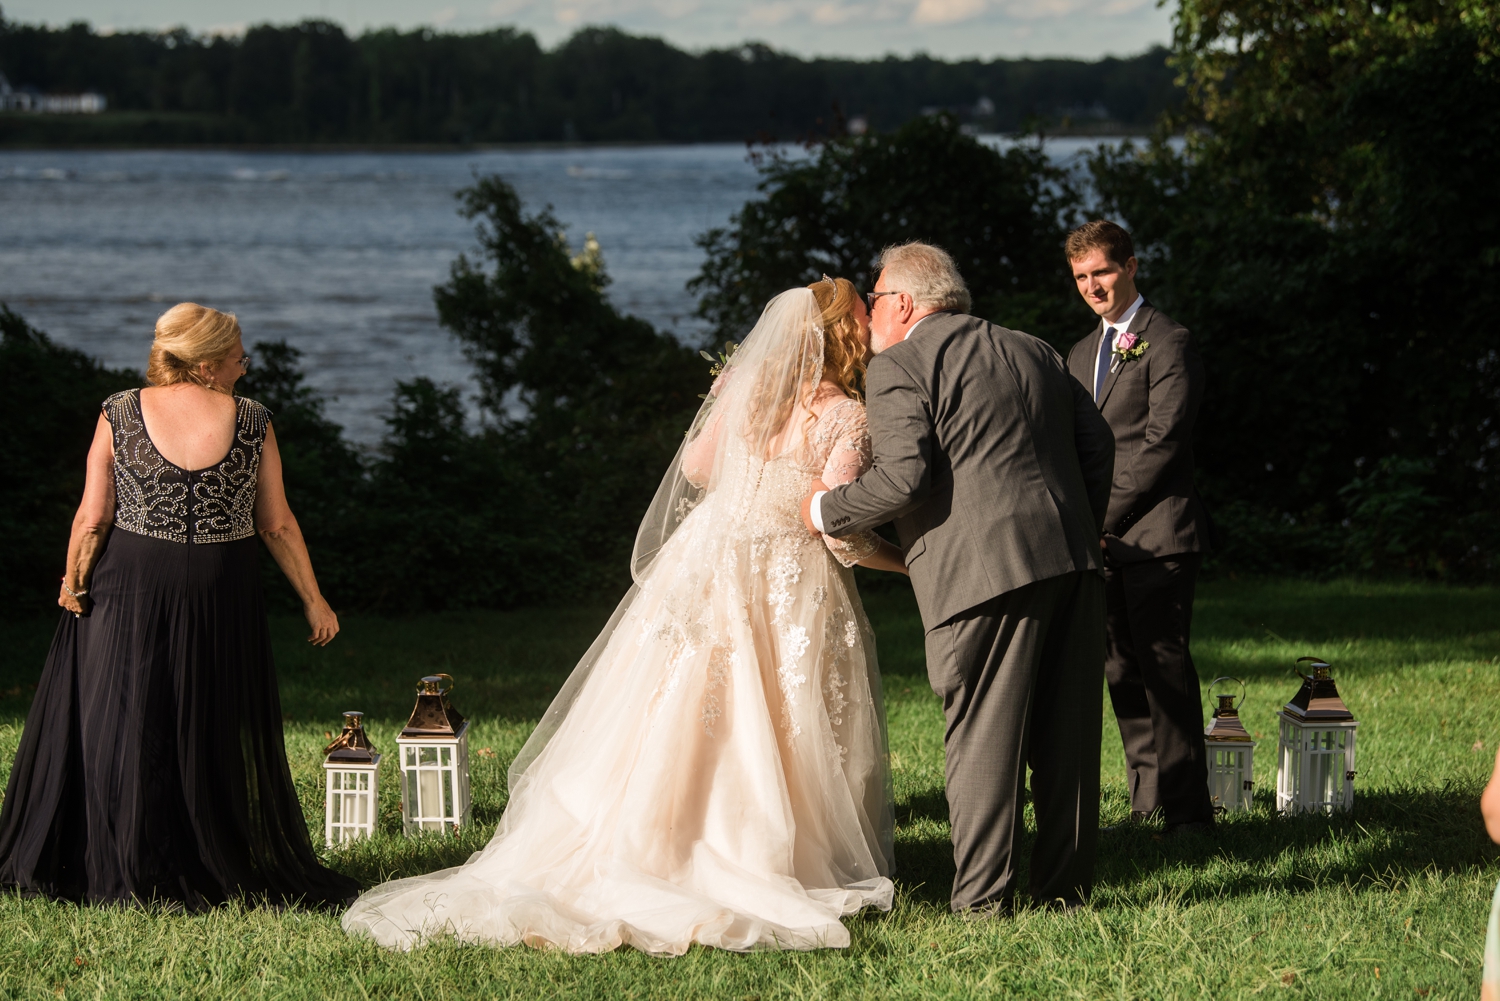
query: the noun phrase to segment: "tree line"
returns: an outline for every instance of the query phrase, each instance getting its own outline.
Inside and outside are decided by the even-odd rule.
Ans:
[[[543,49],[532,34],[508,28],[465,34],[384,29],[353,37],[329,21],[253,26],[241,36],[199,36],[187,31],[98,33],[82,22],[58,29],[6,21],[0,16],[0,69],[12,83],[56,92],[98,90],[113,111],[97,118],[41,120],[12,115],[0,120],[0,141],[82,140],[266,143],[470,143],[588,141],[702,141],[791,140],[836,134],[856,117],[873,129],[890,129],[927,110],[946,109],[980,131],[1015,131],[1030,122],[1102,129],[1145,129],[1180,96],[1162,48],[1129,59],[945,61],[923,56],[874,60],[804,59],[757,44],[691,53],[663,41],[607,28],[584,28],[552,50]]]

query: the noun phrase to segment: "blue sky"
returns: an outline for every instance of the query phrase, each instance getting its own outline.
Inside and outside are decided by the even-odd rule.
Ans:
[[[680,46],[694,49],[757,40],[803,55],[838,55],[859,58],[924,51],[944,58],[1131,55],[1170,38],[1170,9],[1158,7],[1154,0],[436,0],[427,4],[382,0],[4,0],[3,9],[7,20],[58,25],[83,19],[102,29],[159,28],[182,25],[198,31],[238,32],[248,24],[322,17],[340,22],[353,31],[389,25],[405,28],[426,25],[459,32],[512,24],[534,33],[549,46],[586,24],[612,24],[634,33],[659,35]]]

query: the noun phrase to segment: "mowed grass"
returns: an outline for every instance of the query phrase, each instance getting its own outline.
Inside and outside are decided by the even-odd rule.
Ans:
[[[76,907],[0,894],[0,994],[6,997],[527,998],[893,998],[960,997],[1137,998],[1287,996],[1425,999],[1474,997],[1478,990],[1485,919],[1500,867],[1476,805],[1500,734],[1500,590],[1349,582],[1219,581],[1200,588],[1193,650],[1204,681],[1229,673],[1247,682],[1246,725],[1258,735],[1256,810],[1223,823],[1218,838],[1158,844],[1147,828],[1103,835],[1094,905],[1066,916],[1027,909],[1011,920],[973,922],[949,914],[946,900],[952,872],[943,788],[941,711],[925,680],[920,626],[909,593],[885,590],[867,595],[885,677],[897,805],[898,902],[892,913],[849,919],[854,944],[844,951],[737,955],[696,948],[683,958],[662,961],[628,950],[597,957],[441,944],[400,955],[345,936],[332,915],[229,908],[198,916]],[[400,838],[398,795],[390,770],[383,775],[382,837],[326,858],[366,883],[456,864],[486,841],[505,804],[505,768],[552,694],[610,611],[596,608],[427,616],[403,620],[350,617],[330,649],[312,650],[292,618],[274,622],[289,752],[310,827],[320,839],[323,808],[319,750],[344,709],[363,709],[377,747],[391,752],[419,676],[439,670],[456,676],[455,704],[471,718],[476,824],[458,840]],[[1347,817],[1286,820],[1274,815],[1275,711],[1297,688],[1290,664],[1306,653],[1330,659],[1342,693],[1361,720],[1356,807]],[[8,769],[53,624],[0,625],[0,767]],[[1103,820],[1109,824],[1128,812],[1120,743],[1105,701]]]

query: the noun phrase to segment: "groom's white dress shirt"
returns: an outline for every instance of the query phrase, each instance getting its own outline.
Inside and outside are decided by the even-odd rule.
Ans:
[[[821,499],[827,491],[819,491],[814,494],[810,507],[810,518],[814,526],[821,534],[824,530],[821,514]],[[933,313],[920,319],[910,327],[903,337],[903,341],[909,338],[920,325],[932,316],[941,314]],[[1136,306],[1132,306],[1132,315]],[[1137,299],[1137,307],[1141,300]]]
[[[1120,335],[1127,330],[1139,309],[1144,303],[1143,295],[1138,294],[1134,301],[1115,322],[1104,322],[1100,335],[1101,341],[1111,328],[1115,331],[1110,348],[1112,353],[1115,348]],[[1089,388],[1099,385],[1099,360],[1102,353],[1099,349],[1102,345],[1096,343],[1093,379]]]

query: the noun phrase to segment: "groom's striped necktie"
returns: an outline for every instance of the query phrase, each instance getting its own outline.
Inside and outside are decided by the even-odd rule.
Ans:
[[[1101,340],[1096,367],[1095,377],[1094,396],[1096,403],[1099,402],[1105,380],[1109,371],[1116,330],[1113,326],[1108,326]]]

